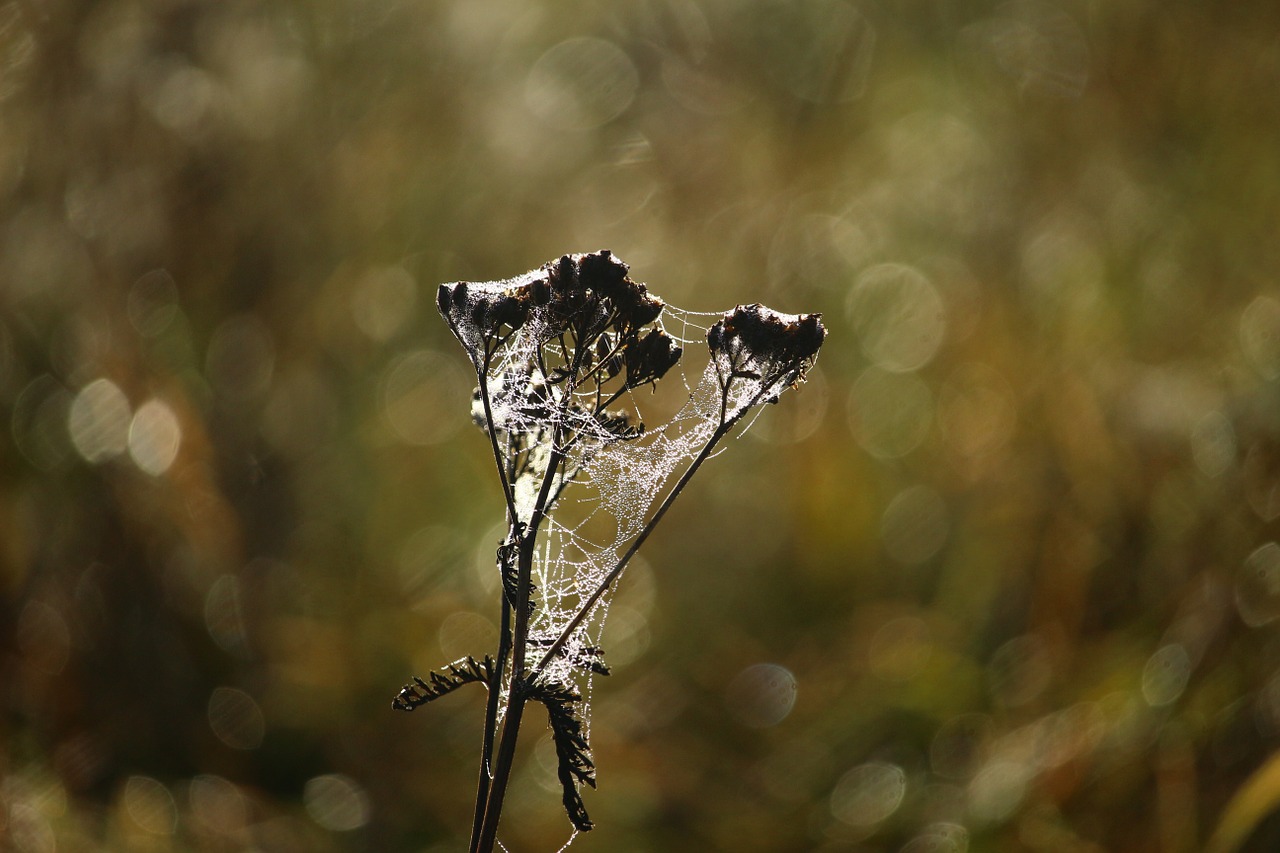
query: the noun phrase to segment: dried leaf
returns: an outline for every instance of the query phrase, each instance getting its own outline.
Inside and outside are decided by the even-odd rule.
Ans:
[[[490,685],[495,671],[495,661],[487,655],[479,662],[470,655],[449,664],[439,671],[428,673],[427,681],[415,676],[412,683],[403,687],[393,701],[393,709],[409,711],[449,693],[466,684],[476,682]]]
[[[578,786],[585,783],[595,789],[595,767],[578,707],[583,697],[578,691],[567,685],[539,681],[530,686],[529,697],[543,704],[547,710],[558,761],[557,775],[562,787],[564,805],[570,821],[578,831],[590,831],[594,825],[587,814]]]

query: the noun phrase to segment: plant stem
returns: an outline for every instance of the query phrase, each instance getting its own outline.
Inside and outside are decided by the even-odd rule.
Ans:
[[[495,666],[488,688],[481,759],[478,777],[472,832],[473,845],[479,837],[490,787],[492,761],[497,725],[497,713],[501,696],[502,678],[507,657],[510,653],[511,607],[504,594],[502,598],[501,623],[499,645]]]
[[[475,853],[492,853],[496,839],[497,828],[510,776],[521,719],[525,704],[525,698],[514,679],[503,724],[502,738],[498,747],[497,757],[484,811],[484,816],[478,836],[473,839],[471,850]]]
[[[497,719],[504,668],[511,649],[511,604],[502,593],[499,644],[494,669],[488,688],[482,746],[472,830],[472,852],[480,833],[490,790],[493,753],[497,727]],[[485,358],[478,372],[478,381],[485,417],[486,428],[501,484],[508,517],[508,539],[513,538],[519,529],[519,521],[514,503],[513,481],[504,465],[492,412],[488,384],[488,374],[494,350],[486,348]]]
[[[507,695],[507,705],[502,725],[502,732],[483,804],[483,815],[477,827],[473,824],[472,853],[492,853],[506,790],[508,786],[524,707],[526,703],[524,671],[531,611],[531,573],[538,532],[547,514],[548,502],[556,475],[565,458],[567,448],[560,448],[561,434],[558,428],[554,431],[551,457],[528,523],[518,540],[518,575],[515,608],[515,626],[511,649],[511,685]],[[477,814],[481,810],[478,791]]]
[[[498,444],[497,433],[493,420],[488,385],[488,372],[492,356],[491,350],[486,355],[480,370],[478,370],[478,383],[485,416],[486,429],[500,480],[508,515],[509,525],[514,527],[518,520],[514,503],[514,485],[509,479]]]

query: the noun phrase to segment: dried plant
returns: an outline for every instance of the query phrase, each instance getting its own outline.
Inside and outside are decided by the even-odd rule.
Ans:
[[[628,563],[702,464],[750,413],[803,381],[826,336],[819,314],[784,315],[754,303],[720,315],[701,315],[672,308],[628,276],[628,267],[607,251],[563,257],[517,278],[489,283],[460,282],[440,286],[437,307],[477,370],[472,416],[487,435],[506,503],[507,533],[495,552],[502,587],[499,644],[494,656],[467,657],[402,688],[392,706],[408,712],[473,681],[487,686],[488,695],[470,851],[484,853],[493,849],[523,714],[531,700],[545,707],[557,755],[565,808],[575,833],[592,829],[579,789],[596,781],[589,740],[591,678],[609,673],[599,641],[611,592]],[[641,393],[672,375],[675,369],[689,396],[662,427],[645,426],[638,408]],[[707,361],[695,383],[678,367],[688,347],[706,344]],[[586,507],[586,517],[572,519],[560,502],[570,484],[580,491],[577,507]]]

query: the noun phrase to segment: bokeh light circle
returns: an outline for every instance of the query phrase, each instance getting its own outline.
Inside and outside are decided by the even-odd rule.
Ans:
[[[934,406],[933,397],[927,385],[915,375],[890,373],[874,366],[864,371],[854,382],[849,399],[849,421],[854,437],[867,452],[883,460],[905,456],[921,444],[928,434],[932,423]]]
[[[876,761],[860,765],[850,770],[838,781],[829,799],[832,815],[842,822],[851,826],[865,828],[873,827],[885,820],[899,808],[905,796],[907,788],[907,777],[902,768],[890,763]]]
[[[757,419],[748,435],[773,445],[787,445],[801,442],[809,438],[821,427],[828,408],[830,395],[829,385],[820,369],[816,366],[808,374],[799,394],[794,395],[787,407],[768,412],[765,416]]]
[[[399,357],[387,368],[382,383],[382,407],[384,416],[397,437],[406,443],[421,446],[438,444],[450,438],[460,430],[463,423],[455,414],[469,408],[470,386],[455,358],[447,358],[434,350],[418,350]]]
[[[967,787],[967,796],[969,811],[978,820],[995,823],[1005,820],[1018,808],[1025,796],[1032,773],[1031,768],[1025,764],[1017,761],[998,759],[990,762],[981,769]]]
[[[171,835],[176,831],[178,819],[176,803],[172,794],[167,787],[157,780],[147,776],[135,775],[129,777],[125,785],[122,800],[129,817],[143,830],[152,835]]]
[[[616,670],[640,658],[648,649],[652,639],[648,617],[642,612],[625,604],[614,604],[609,607],[608,619],[605,623],[602,646],[608,650],[608,660],[611,667]],[[627,571],[632,572],[630,566]]]
[[[938,397],[938,421],[947,444],[963,458],[974,459],[997,451],[1009,442],[1016,426],[1017,412],[1014,391],[1000,373],[982,363],[968,363],[956,369],[941,387]]]
[[[214,580],[205,596],[204,605],[204,617],[206,629],[215,643],[225,651],[241,655],[246,654],[248,649],[241,600],[241,587],[239,579],[234,574],[224,574]]]
[[[14,849],[26,853],[54,853],[58,850],[57,839],[48,820],[36,806],[23,802],[16,802],[8,806],[4,824],[0,825]]]
[[[987,667],[988,685],[994,699],[1005,707],[1017,707],[1026,705],[1044,693],[1053,678],[1053,665],[1047,645],[1043,639],[1035,634],[1025,634],[1013,638],[1001,645],[992,655]]]
[[[126,302],[127,315],[135,330],[144,338],[155,338],[162,334],[172,323],[178,312],[178,290],[171,274],[165,269],[156,269],[140,277],[130,289]]]
[[[1267,296],[1257,296],[1242,312],[1239,322],[1239,338],[1242,350],[1251,366],[1266,379],[1280,378],[1280,300]]]
[[[60,673],[68,662],[71,652],[71,634],[66,620],[58,610],[41,601],[31,600],[26,603],[18,617],[14,638],[17,649],[28,664],[43,672],[50,674]]]
[[[356,284],[351,296],[351,307],[353,320],[360,330],[373,340],[379,342],[387,341],[404,328],[414,314],[417,298],[417,285],[413,278],[402,266],[391,266],[368,270]]]
[[[902,263],[883,263],[869,268],[860,275],[847,300],[847,315],[859,339],[864,354],[879,367],[892,372],[907,372],[919,369],[932,359],[943,342],[946,326],[945,306],[938,290],[920,270]]]
[[[69,432],[69,413],[74,397],[64,386],[46,373],[31,380],[18,394],[13,403],[10,427],[14,445],[23,458],[37,469],[47,471],[55,469],[71,456],[72,448]]]
[[[275,365],[275,346],[271,332],[264,321],[255,314],[247,313],[227,318],[213,332],[206,353],[206,374],[211,387],[230,401],[240,402],[258,397],[270,387]]]
[[[180,424],[173,410],[163,401],[152,399],[143,404],[134,415],[129,427],[127,440],[130,456],[138,467],[147,474],[158,476],[166,472],[175,460],[180,446],[182,433]]]
[[[304,785],[303,802],[308,813],[320,826],[333,831],[351,831],[365,825],[370,819],[370,799],[364,789],[352,778],[343,774],[326,774],[311,779]]]
[[[265,734],[265,718],[257,702],[245,691],[230,687],[218,687],[213,691],[208,704],[208,721],[215,735],[226,745],[237,750],[252,750],[261,745]]]
[[[89,463],[101,463],[116,457],[125,450],[131,415],[129,403],[121,389],[108,379],[103,378],[88,383],[72,401],[68,415],[68,428],[73,445]]]
[[[794,97],[810,103],[829,104],[847,103],[861,97],[868,86],[876,41],[876,30],[856,5],[842,0],[771,0],[751,4],[751,15],[758,18],[753,58],[776,83]]]
[[[638,72],[629,56],[611,41],[593,37],[579,37],[565,40],[545,52],[532,67],[525,81],[524,100],[532,112],[549,125],[569,130],[589,130],[609,122],[625,111],[635,97],[639,82]]]
[[[471,611],[459,611],[449,615],[442,623],[438,633],[439,644],[446,659],[457,659],[469,654],[475,654],[477,649],[489,648],[497,644],[498,630],[491,621],[481,614]]]
[[[1214,410],[1204,414],[1190,430],[1190,446],[1192,458],[1200,472],[1210,478],[1221,476],[1235,463],[1238,452],[1235,430],[1229,418],[1220,411]]]
[[[891,558],[904,565],[918,565],[927,561],[941,549],[948,536],[950,524],[947,504],[940,494],[929,486],[917,485],[903,490],[895,496],[884,511],[881,522],[881,532],[884,548]]]
[[[1280,615],[1280,546],[1273,542],[1269,542],[1254,550],[1246,559],[1237,577],[1235,588],[1235,602],[1240,616],[1246,625],[1256,628],[1275,621]]]
[[[738,673],[728,684],[725,694],[725,706],[743,724],[753,728],[767,728],[778,724],[790,714],[796,701],[798,686],[795,676],[786,668],[776,664],[761,663],[749,666]]]
[[[1171,704],[1181,696],[1188,684],[1192,667],[1190,658],[1186,650],[1181,644],[1173,643],[1162,647],[1151,656],[1143,670],[1141,687],[1143,695],[1150,706],[1159,707]]]
[[[969,848],[969,833],[965,827],[954,823],[936,823],[927,827],[900,850],[899,853],[966,853]]]
[[[188,784],[187,795],[192,814],[208,828],[224,834],[239,832],[247,823],[249,811],[246,799],[237,786],[223,777],[209,774],[198,774]]]

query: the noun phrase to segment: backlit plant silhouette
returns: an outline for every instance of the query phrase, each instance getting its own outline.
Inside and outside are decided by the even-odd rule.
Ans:
[[[628,267],[608,252],[565,256],[517,278],[489,283],[460,282],[440,286],[437,307],[476,368],[477,382],[471,415],[487,434],[506,505],[507,534],[496,550],[496,568],[501,577],[500,635],[497,651],[478,660],[470,655],[402,688],[392,705],[408,712],[473,681],[487,686],[488,695],[470,851],[484,853],[493,849],[522,719],[530,701],[543,706],[548,714],[566,812],[575,832],[592,829],[579,789],[596,781],[590,746],[589,700],[592,676],[609,674],[600,641],[611,592],[628,563],[702,464],[760,406],[803,381],[826,336],[819,314],[784,315],[754,303],[717,316],[675,310],[628,277]],[[638,402],[661,382],[679,376],[688,396],[665,425],[645,425]],[[685,351],[705,346],[706,366],[692,382],[680,364]]]

